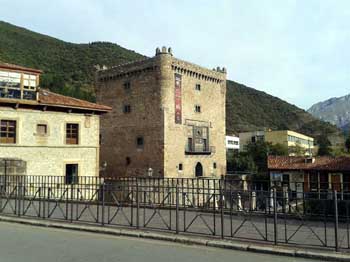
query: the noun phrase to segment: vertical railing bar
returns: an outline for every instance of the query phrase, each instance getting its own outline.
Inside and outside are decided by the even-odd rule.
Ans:
[[[335,250],[337,253],[339,249],[338,244],[338,205],[337,192],[338,191],[334,190],[334,196],[333,194],[334,200],[334,215],[335,221],[334,226],[335,242]]]

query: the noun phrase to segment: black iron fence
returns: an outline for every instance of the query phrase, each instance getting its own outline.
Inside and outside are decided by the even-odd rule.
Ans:
[[[289,245],[312,246],[345,251],[350,251],[350,232],[349,228],[350,212],[350,202],[348,192],[328,191],[313,192],[295,191],[294,187],[279,185],[267,181],[261,188],[251,182],[229,179],[212,179],[200,178],[196,179],[126,178],[113,178],[81,177],[68,185],[64,177],[40,176],[0,176],[0,214],[7,215],[69,221],[77,223],[91,223],[106,226],[118,226],[168,231],[178,234],[199,234],[227,239],[236,239],[262,241],[277,245]]]

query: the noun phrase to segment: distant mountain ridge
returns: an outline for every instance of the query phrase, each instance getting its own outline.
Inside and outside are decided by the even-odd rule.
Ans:
[[[317,103],[312,106],[308,110],[309,113],[318,118],[324,121],[329,122],[337,126],[345,132],[348,132],[350,127],[350,94],[341,97],[331,98],[322,102]]]
[[[41,86],[58,93],[92,101],[94,100],[94,80],[95,64],[111,66],[127,62],[139,60],[146,57],[113,43],[105,42],[95,42],[87,44],[74,44],[41,34],[4,22],[0,22],[0,60],[6,62],[44,70],[41,80]],[[278,98],[235,82],[228,80],[227,85],[226,114],[226,128],[228,134],[236,134],[240,132],[261,129],[289,129],[301,132],[311,136],[316,137],[323,133],[327,134],[335,145],[342,139],[340,130],[330,124],[320,121],[301,109]]]

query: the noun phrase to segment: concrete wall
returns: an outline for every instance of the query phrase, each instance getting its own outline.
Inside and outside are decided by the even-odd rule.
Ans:
[[[81,114],[21,109],[15,109],[8,107],[0,107],[0,119],[9,119],[17,121],[17,138],[16,144],[0,144],[0,158],[13,158],[20,159],[26,162],[26,171],[27,175],[40,175],[61,176],[65,176],[65,163],[75,163],[79,164],[79,176],[98,176],[99,164],[99,116],[96,115],[88,116]],[[66,123],[79,123],[79,145],[65,145],[65,131]],[[36,125],[43,123],[48,125],[48,132],[47,136],[39,136],[36,132]]]

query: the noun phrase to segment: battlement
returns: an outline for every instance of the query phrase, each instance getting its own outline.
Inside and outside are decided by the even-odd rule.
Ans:
[[[161,48],[157,47],[155,51],[155,56],[153,57],[131,62],[118,65],[108,68],[105,66],[96,65],[98,79],[102,82],[124,78],[132,77],[144,73],[153,72],[158,70],[162,70],[162,66],[165,64],[160,61],[167,61],[167,63],[170,63],[171,67],[176,73],[183,74],[187,76],[192,77],[206,81],[220,83],[226,80],[226,74],[227,72],[225,67],[217,67],[212,70],[199,65],[176,58],[173,56],[173,52],[171,47],[164,46]]]

